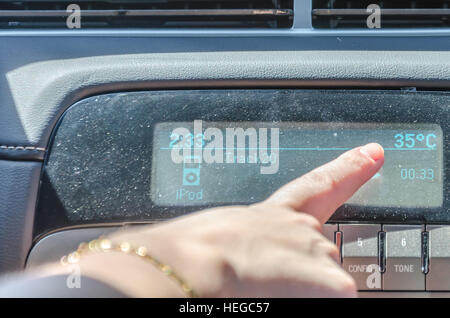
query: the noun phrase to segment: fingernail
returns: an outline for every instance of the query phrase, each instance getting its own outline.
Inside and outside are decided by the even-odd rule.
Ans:
[[[370,158],[375,161],[377,161],[384,157],[384,150],[382,146],[377,143],[370,143],[360,148],[360,152],[366,156]]]

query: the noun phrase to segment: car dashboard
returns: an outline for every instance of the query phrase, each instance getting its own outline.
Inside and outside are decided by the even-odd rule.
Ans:
[[[278,11],[271,11],[270,20],[229,12],[211,27],[211,18],[196,20],[203,27],[192,27],[193,12],[180,22],[176,16],[151,14],[146,21],[130,19],[96,28],[95,20],[85,19],[86,28],[48,27],[53,16],[42,17],[41,25],[30,24],[22,17],[14,24],[0,25],[0,241],[0,273],[29,268],[54,260],[75,249],[79,243],[120,228],[160,222],[205,208],[260,202],[282,185],[353,147],[370,142],[378,142],[385,148],[386,164],[352,199],[338,209],[324,227],[324,235],[338,246],[342,266],[355,279],[361,297],[450,297],[450,187],[449,183],[450,95],[450,30],[445,19],[449,9],[437,8],[433,15],[386,7],[385,27],[371,29],[365,26],[366,13],[326,7],[325,1],[296,1],[276,1]],[[212,132],[219,153],[209,151]],[[423,16],[439,17],[432,25]]]

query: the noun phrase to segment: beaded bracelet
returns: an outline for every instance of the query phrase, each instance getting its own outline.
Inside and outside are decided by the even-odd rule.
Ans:
[[[176,282],[189,297],[194,298],[198,296],[193,289],[188,285],[184,281],[181,277],[177,275],[169,265],[162,263],[155,258],[148,254],[148,249],[144,246],[140,246],[135,248],[128,242],[123,242],[119,244],[113,244],[108,238],[98,238],[100,239],[93,240],[88,243],[81,243],[76,251],[62,257],[61,260],[61,264],[65,265],[69,265],[78,263],[82,255],[88,252],[104,252],[115,251],[137,256],[145,260],[150,262],[167,276]]]

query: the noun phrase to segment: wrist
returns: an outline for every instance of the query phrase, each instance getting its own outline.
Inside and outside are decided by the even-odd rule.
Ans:
[[[111,251],[103,253],[88,253],[82,257],[78,263],[80,267],[81,279],[84,276],[96,279],[113,287],[132,297],[186,297],[186,295],[178,284],[172,280],[152,264],[145,261],[133,255]]]
[[[180,239],[171,232],[164,231],[163,228],[154,227],[143,231],[130,231],[118,232],[110,236],[112,241],[117,242],[126,241],[148,246],[151,254],[164,264],[169,264],[173,269],[188,285],[194,289],[198,296],[203,297],[218,297],[223,295],[224,287],[234,281],[232,271],[218,251],[220,247],[216,245],[214,249],[205,237],[198,237],[193,233],[188,238]]]

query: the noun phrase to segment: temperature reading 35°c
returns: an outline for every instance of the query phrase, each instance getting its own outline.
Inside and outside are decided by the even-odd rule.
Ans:
[[[436,135],[433,133],[426,134],[420,133],[417,134],[413,133],[399,133],[394,136],[395,140],[394,146],[397,148],[421,148],[436,149]]]

